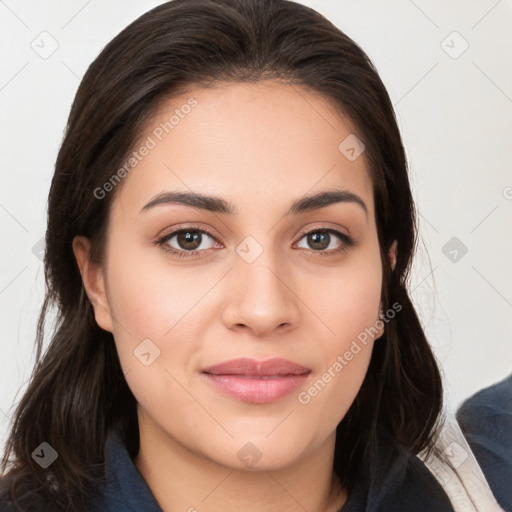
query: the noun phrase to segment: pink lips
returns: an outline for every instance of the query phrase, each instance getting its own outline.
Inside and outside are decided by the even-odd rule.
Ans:
[[[247,358],[239,358],[203,369],[202,373],[208,381],[212,385],[222,392],[246,402],[259,403],[268,403],[273,402],[289,394],[302,385],[311,373],[310,369],[287,360],[276,358],[260,362]]]

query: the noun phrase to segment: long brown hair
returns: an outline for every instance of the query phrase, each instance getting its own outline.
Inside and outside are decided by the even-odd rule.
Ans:
[[[416,218],[409,184],[406,159],[390,98],[371,61],[355,42],[313,9],[287,0],[174,0],[158,6],[133,22],[107,45],[86,72],[74,99],[50,188],[44,265],[47,290],[38,325],[36,363],[27,389],[17,405],[2,464],[1,495],[23,511],[42,510],[45,502],[53,503],[54,510],[86,510],[103,482],[105,437],[118,421],[125,427],[128,450],[133,457],[138,451],[137,403],[124,378],[112,335],[97,326],[72,250],[72,239],[79,234],[91,239],[94,259],[101,262],[111,203],[119,187],[99,199],[94,191],[103,186],[116,172],[132,149],[142,127],[161,102],[195,85],[212,86],[219,83],[275,79],[322,94],[352,122],[365,145],[365,154],[372,178],[383,273],[382,298],[384,311],[397,302],[402,308],[386,325],[385,334],[375,345],[367,375],[349,411],[337,427],[334,468],[343,486],[350,490],[362,459],[376,454],[378,431],[388,430],[399,444],[414,454],[432,447],[442,415],[442,386],[439,369],[407,291],[408,273],[416,242]],[[30,455],[44,440],[58,452],[58,458],[48,469],[42,469]],[[54,308],[56,320],[47,349],[43,352],[45,320]],[[386,255],[392,240],[398,240],[398,255],[394,272]]]

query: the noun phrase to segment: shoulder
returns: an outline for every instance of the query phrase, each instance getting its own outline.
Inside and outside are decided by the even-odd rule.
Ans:
[[[465,401],[457,411],[456,418],[497,500],[505,510],[512,510],[512,495],[510,483],[512,482],[512,374],[503,380],[480,391]]]
[[[478,392],[466,400],[459,408],[457,412],[457,420],[462,423],[474,428],[491,427],[493,432],[500,437],[504,432],[503,426],[510,425],[512,414],[512,374],[501,381]],[[489,418],[498,419],[499,423],[495,426],[489,425]]]

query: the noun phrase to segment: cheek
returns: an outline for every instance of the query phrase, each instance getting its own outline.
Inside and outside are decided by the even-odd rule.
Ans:
[[[190,406],[190,400],[180,386],[190,387],[190,381],[202,341],[207,333],[206,325],[214,311],[220,310],[212,304],[213,293],[206,294],[222,277],[222,271],[201,270],[190,267],[173,268],[164,254],[157,248],[125,249],[135,245],[120,237],[112,240],[107,269],[109,304],[114,320],[114,338],[119,358],[129,386],[140,404],[149,410],[159,410],[159,399],[175,412]]]
[[[371,251],[366,249],[353,254],[347,262],[335,271],[331,270],[323,275],[318,273],[315,287],[308,286],[303,289],[307,291],[307,301],[312,305],[311,309],[316,312],[330,332],[332,343],[327,343],[327,351],[332,355],[332,349],[343,350],[351,340],[355,338],[366,329],[374,325],[378,318],[382,287],[382,270],[378,246],[376,241]]]
[[[126,329],[117,329],[121,337],[129,331],[134,339],[145,337],[161,339],[168,334],[183,319],[188,322],[195,306],[203,294],[212,286],[213,277],[204,272],[199,272],[192,269],[172,269],[163,256],[156,253],[159,249],[155,248],[150,250],[128,251],[120,258],[112,251],[108,272],[108,290],[111,312]]]
[[[323,335],[317,338],[319,342],[315,349],[316,353],[321,353],[322,366],[310,386],[302,390],[298,397],[298,403],[313,416],[319,415],[325,418],[325,429],[331,428],[341,421],[358,393],[366,375],[371,357],[374,341],[379,332],[377,323],[381,296],[382,269],[379,255],[378,250],[367,253],[352,265],[348,265],[334,276],[320,282],[322,294],[310,293],[309,299],[312,311],[319,312],[318,316],[323,324]]]
[[[133,253],[116,260],[112,258],[109,270],[109,303],[114,320],[114,338],[121,364],[129,387],[144,410],[155,412],[165,407],[167,417],[175,417],[191,406],[190,399],[178,383],[188,386],[184,376],[192,356],[198,349],[196,327],[200,321],[199,315],[201,308],[196,305],[199,299],[198,292],[211,284],[202,284],[197,276],[190,275],[190,279],[178,272],[171,273],[147,261],[143,262]]]
[[[353,287],[350,294],[338,293],[339,299],[331,303],[330,315],[325,322],[334,332],[318,339],[319,343],[315,349],[317,356],[321,353],[321,365],[309,385],[301,390],[297,396],[297,401],[303,413],[310,417],[322,418],[320,429],[327,435],[344,417],[357,395],[367,373],[376,336],[379,332],[375,325],[377,320],[380,297],[380,286],[372,281],[363,286],[364,282],[358,281],[359,286]],[[333,314],[333,309],[338,313]]]
[[[154,369],[160,365],[164,349],[163,342],[165,335],[179,320],[184,314],[184,305],[188,302],[186,298],[187,290],[181,287],[179,293],[163,272],[142,257],[143,253],[121,237],[111,238],[109,246],[107,272],[107,290],[110,312],[113,319],[113,333],[120,360],[126,375],[132,380],[141,378],[152,380],[156,373]],[[149,368],[144,365],[150,362]],[[132,250],[126,249],[131,246]]]
[[[364,345],[360,343],[349,344],[348,350],[339,351],[330,358],[330,363],[311,381],[310,385],[301,390],[298,395],[296,408],[299,416],[303,417],[306,422],[311,422],[313,418],[317,418],[321,421],[316,420],[316,434],[320,439],[332,432],[345,416],[357,395],[365,378],[370,360],[373,346],[371,341]],[[350,353],[350,360],[346,357]]]

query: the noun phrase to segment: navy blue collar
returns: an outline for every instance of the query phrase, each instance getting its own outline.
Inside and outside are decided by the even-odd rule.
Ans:
[[[106,484],[96,507],[97,512],[124,511],[129,512],[162,512],[152,493],[130,456],[119,428],[111,431],[107,439],[105,453],[105,466]]]
[[[445,492],[420,459],[406,451],[390,438],[381,444],[381,449],[373,462],[374,468],[374,477],[370,479],[370,461],[364,461],[354,487],[350,493],[348,501],[339,512],[416,512],[453,512],[453,508]],[[101,495],[94,508],[95,512],[163,512],[145,481],[129,455],[121,428],[111,430],[106,443],[105,462],[106,484]]]

